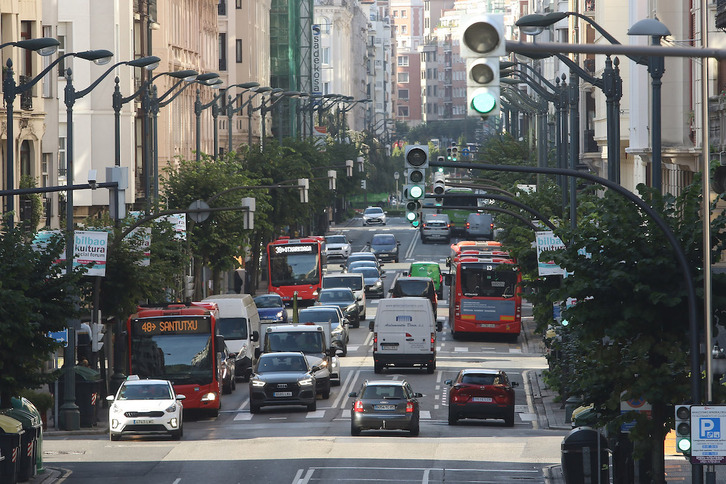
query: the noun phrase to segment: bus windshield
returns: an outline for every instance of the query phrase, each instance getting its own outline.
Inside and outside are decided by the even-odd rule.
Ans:
[[[247,322],[246,318],[240,318],[221,318],[217,320],[217,331],[223,336],[225,340],[234,340],[247,339]]]
[[[513,269],[502,265],[480,264],[462,264],[460,272],[461,292],[465,297],[485,297],[508,298],[514,297],[517,283],[517,272]]]
[[[133,335],[131,339],[131,363],[133,372],[143,378],[155,378],[171,380],[175,384],[193,383],[208,384],[213,381],[213,367],[212,340],[210,334],[164,334],[155,336],[143,335]]]
[[[319,247],[310,245],[298,247],[308,247],[311,249],[306,252],[288,252],[282,251],[276,252],[270,251],[270,281],[273,286],[302,285],[305,284],[320,284],[320,277],[318,268],[320,263],[318,251]],[[276,251],[282,248],[276,247]]]

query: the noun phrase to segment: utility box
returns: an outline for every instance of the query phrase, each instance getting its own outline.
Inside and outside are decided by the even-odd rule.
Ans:
[[[562,454],[561,459],[563,473],[567,484],[605,484],[609,483],[610,468],[608,446],[606,438],[595,429],[587,427],[579,427],[574,429],[565,436],[561,445]]]

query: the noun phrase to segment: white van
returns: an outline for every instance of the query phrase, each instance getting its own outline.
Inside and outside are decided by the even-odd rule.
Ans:
[[[217,325],[217,333],[224,337],[228,350],[235,360],[235,376],[247,382],[252,372],[252,368],[257,359],[255,350],[259,348],[260,326],[260,320],[257,308],[252,297],[248,294],[226,294],[210,296],[204,299],[205,302],[215,302],[219,309],[219,317]]]
[[[442,331],[442,323],[437,321],[433,312],[432,307],[428,299],[416,297],[404,297],[382,299],[379,304],[376,316],[372,326],[373,336],[374,373],[379,373],[387,366],[425,366],[428,373],[433,373],[436,367],[436,333]]]

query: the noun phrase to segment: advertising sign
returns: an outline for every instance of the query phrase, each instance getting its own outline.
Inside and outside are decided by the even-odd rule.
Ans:
[[[74,231],[74,252],[75,252],[73,264],[74,268],[83,265],[93,264],[85,275],[105,277],[106,262],[108,250],[108,233],[95,231]]]
[[[691,409],[691,464],[726,464],[726,406],[722,405],[699,406],[693,405]]]
[[[559,237],[554,235],[553,231],[536,231],[536,240],[538,264],[538,270],[539,276],[558,275],[565,275],[565,270],[552,261],[546,262],[541,262],[540,259],[541,254],[547,251],[559,250],[566,247]]]
[[[315,23],[312,27],[312,94],[322,94],[321,77],[321,54],[320,50],[321,38],[321,26]]]

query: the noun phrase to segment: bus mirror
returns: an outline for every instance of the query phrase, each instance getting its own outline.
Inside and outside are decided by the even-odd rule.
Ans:
[[[259,332],[257,331],[253,331],[251,335],[251,340],[252,342],[256,342],[259,341]]]
[[[369,323],[369,331],[373,332],[374,330],[374,324],[375,324],[374,320],[371,320]]]

